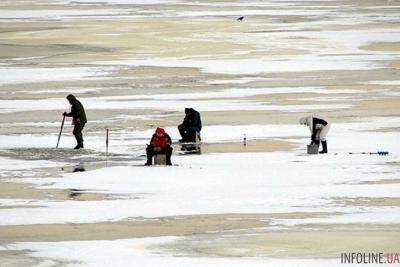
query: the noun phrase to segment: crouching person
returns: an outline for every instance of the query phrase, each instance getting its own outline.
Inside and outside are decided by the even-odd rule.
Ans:
[[[163,128],[157,128],[151,139],[150,144],[147,146],[146,151],[147,157],[147,161],[145,165],[148,166],[152,165],[152,159],[154,155],[159,154],[165,154],[166,156],[166,165],[172,165],[171,161],[171,157],[173,148],[171,146],[172,142],[170,137],[165,131]]]
[[[318,152],[322,154],[327,153],[328,153],[326,137],[328,132],[330,128],[330,124],[325,120],[316,116],[307,116],[309,117],[304,117],[299,120],[301,121],[299,121],[301,125],[305,125],[309,127],[311,134],[311,143],[319,146],[319,145],[321,141],[322,147],[322,151]]]
[[[178,127],[179,132],[182,137],[182,139],[178,140],[182,143],[187,142],[195,142],[196,140],[196,133],[200,134],[201,128],[202,130],[202,125],[200,113],[192,108],[185,108],[185,117],[182,123]]]

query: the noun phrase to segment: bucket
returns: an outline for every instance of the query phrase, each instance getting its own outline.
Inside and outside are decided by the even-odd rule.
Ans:
[[[166,155],[164,154],[158,154],[154,155],[154,165],[166,165]]]
[[[310,154],[318,154],[319,146],[320,145],[313,144],[309,144],[311,145],[307,145],[307,153]]]

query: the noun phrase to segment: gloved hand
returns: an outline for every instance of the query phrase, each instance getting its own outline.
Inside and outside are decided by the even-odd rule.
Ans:
[[[61,115],[66,116],[67,114],[67,112],[65,112]]]

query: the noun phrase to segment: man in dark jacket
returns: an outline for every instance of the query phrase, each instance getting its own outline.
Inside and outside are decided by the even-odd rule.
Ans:
[[[171,161],[171,157],[173,148],[171,146],[172,142],[170,137],[165,131],[163,128],[157,128],[151,139],[150,143],[147,147],[146,149],[147,161],[145,165],[148,166],[152,165],[152,157],[157,154],[165,154],[166,156],[166,164],[168,165],[172,165]]]
[[[182,123],[178,127],[178,129],[182,137],[182,139],[178,141],[183,142],[195,142],[196,137],[196,133],[200,133],[202,126],[201,120],[200,113],[192,108],[185,108],[185,117]]]
[[[84,147],[83,144],[83,138],[82,131],[84,127],[87,122],[87,120],[84,108],[80,101],[78,101],[74,95],[71,94],[66,97],[69,102],[71,106],[71,110],[69,113],[65,112],[64,111],[63,115],[68,117],[72,117],[72,123],[74,126],[73,133],[76,139],[77,143],[77,144],[74,149],[79,149]]]

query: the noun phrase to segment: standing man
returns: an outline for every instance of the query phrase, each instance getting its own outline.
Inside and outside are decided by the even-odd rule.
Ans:
[[[65,112],[64,111],[63,115],[68,117],[72,117],[72,125],[74,125],[73,133],[76,139],[77,143],[77,145],[73,148],[75,149],[79,149],[84,147],[83,144],[83,138],[82,131],[84,127],[87,122],[87,120],[84,108],[80,101],[78,101],[74,95],[70,94],[66,98],[69,102],[71,106],[71,110],[69,113]]]
[[[196,133],[200,133],[202,126],[201,120],[200,113],[192,108],[185,108],[185,117],[182,123],[178,127],[178,129],[182,138],[179,142],[194,142],[196,138]]]
[[[309,127],[311,134],[311,138],[312,142],[310,142],[319,146],[321,140],[322,147],[323,149],[319,153],[323,154],[328,153],[326,137],[328,132],[330,128],[330,124],[325,120],[316,116],[307,116],[309,117],[304,117],[299,120],[301,121],[299,121],[301,125],[305,125]]]
[[[152,159],[155,154],[165,154],[166,156],[166,165],[172,165],[171,161],[171,157],[173,148],[171,146],[172,142],[170,136],[166,133],[164,129],[158,127],[152,137],[150,143],[147,147],[146,149],[147,161],[145,164],[147,166],[151,166],[152,164]]]

